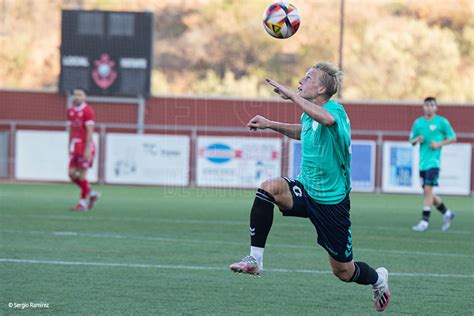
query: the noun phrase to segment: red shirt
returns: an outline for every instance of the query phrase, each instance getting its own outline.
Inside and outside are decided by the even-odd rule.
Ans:
[[[79,106],[74,106],[67,111],[67,115],[70,129],[71,150],[76,152],[78,151],[82,152],[84,147],[87,135],[87,125],[94,125],[95,122],[94,117],[94,112],[91,106],[84,103]]]

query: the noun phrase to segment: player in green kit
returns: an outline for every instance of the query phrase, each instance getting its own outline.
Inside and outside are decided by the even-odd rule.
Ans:
[[[421,221],[416,225],[411,228],[415,231],[422,232],[428,229],[431,210],[433,203],[439,211],[443,214],[443,223],[441,229],[444,231],[448,230],[455,215],[451,210],[447,209],[442,200],[439,196],[433,194],[433,187],[438,185],[438,180],[440,168],[441,147],[456,141],[456,135],[447,119],[436,114],[437,108],[437,100],[433,97],[427,97],[424,101],[424,115],[416,120],[413,125],[409,140],[414,145],[420,143],[420,156],[419,167],[421,180],[424,193],[424,202]]]
[[[390,298],[387,269],[383,268],[374,269],[364,262],[353,260],[349,194],[351,189],[350,173],[351,141],[350,121],[343,107],[331,98],[339,89],[343,72],[329,62],[322,62],[310,68],[300,81],[296,92],[270,79],[266,81],[283,99],[292,101],[303,112],[300,124],[289,124],[272,121],[258,115],[251,119],[247,125],[251,130],[264,129],[271,129],[291,138],[301,140],[302,150],[301,174],[295,180],[287,178],[274,178],[263,182],[257,192],[250,214],[250,232],[251,240],[250,255],[230,265],[230,269],[235,272],[253,274],[260,274],[263,268],[263,256],[266,240],[272,226],[274,205],[276,204],[283,216],[308,217],[317,230],[317,241],[327,252],[332,271],[340,280],[371,286],[373,291],[373,301],[377,311],[384,311],[388,305]]]

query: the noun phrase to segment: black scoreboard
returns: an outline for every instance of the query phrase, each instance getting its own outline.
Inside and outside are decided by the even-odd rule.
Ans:
[[[152,67],[154,18],[152,13],[146,12],[122,12],[100,11],[64,10],[62,14],[61,57],[61,70],[59,84],[59,90],[64,93],[69,93],[73,88],[80,87],[85,88],[90,95],[105,96],[121,96],[148,97],[150,93],[150,80]]]

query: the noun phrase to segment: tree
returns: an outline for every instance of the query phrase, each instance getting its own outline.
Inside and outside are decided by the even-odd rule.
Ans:
[[[386,99],[419,99],[427,94],[436,95],[442,98],[449,98],[458,78],[458,68],[460,64],[460,57],[459,48],[454,35],[450,30],[437,27],[429,27],[425,22],[404,18],[378,19],[371,28],[367,29],[361,42],[351,46],[347,54],[347,60],[345,98],[366,99],[379,98]]]
[[[104,0],[3,0],[6,8],[0,15],[0,87],[39,88],[56,88],[59,74],[60,12],[62,8],[150,11],[155,14],[155,37],[153,93],[194,93],[240,95],[245,89],[245,96],[268,96],[263,78],[270,77],[294,87],[307,68],[321,60],[338,61],[339,1],[301,1],[296,4],[303,20],[296,36],[283,40],[272,39],[263,29],[261,15],[268,3],[264,1],[210,0],[142,0],[126,1]],[[426,0],[346,0],[345,64],[344,97],[354,99],[418,99],[429,93],[444,99],[474,102],[472,90],[474,67],[474,19],[472,15],[474,3],[468,0],[450,1]]]

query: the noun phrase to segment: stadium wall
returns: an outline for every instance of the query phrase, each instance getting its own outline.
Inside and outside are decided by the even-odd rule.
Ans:
[[[153,97],[146,101],[145,123],[153,125],[177,125],[227,127],[243,127],[251,117],[258,114],[270,117],[271,119],[297,123],[302,112],[287,103],[274,100],[261,100],[221,98],[181,97]],[[409,131],[412,123],[416,118],[422,115],[421,103],[387,102],[355,102],[342,100],[351,120],[352,129],[357,130],[386,131]],[[0,120],[27,120],[64,121],[66,114],[66,97],[57,93],[0,90]],[[135,124],[137,120],[136,104],[115,104],[99,103],[94,105],[98,122],[107,123],[126,123]],[[439,114],[448,118],[458,133],[474,133],[474,126],[471,121],[474,116],[474,104],[465,105],[453,103],[448,104],[440,103]]]
[[[253,115],[261,114],[274,120],[297,123],[302,112],[286,102],[274,100],[201,97],[180,97],[165,96],[146,99],[145,125],[167,126],[171,129],[159,131],[168,134],[188,134],[178,130],[180,127],[200,127],[199,135],[233,135],[233,132],[224,133],[215,131],[231,127],[242,128]],[[384,133],[383,140],[406,140],[413,121],[422,114],[421,104],[406,102],[375,102],[371,101],[361,102],[342,101],[351,119],[354,139],[363,139],[381,141],[381,137],[375,134]],[[56,93],[33,91],[0,90],[0,121],[48,121],[64,122],[66,115],[66,96]],[[118,126],[126,124],[131,127],[117,127],[113,129],[108,128],[106,132],[136,132],[132,125],[137,123],[138,113],[136,104],[124,104],[92,103],[96,113],[96,119],[98,123],[114,124]],[[474,116],[474,104],[442,104],[440,104],[439,114],[448,118],[458,134],[474,134],[474,126],[471,121]],[[20,128],[41,129],[63,129],[59,126],[37,127],[24,125]],[[474,188],[474,158],[471,167],[471,188]],[[380,186],[380,168],[376,168],[376,187]],[[474,143],[472,138],[459,137],[460,142]],[[0,125],[0,131],[9,129],[6,125]],[[285,157],[282,164],[288,164]],[[382,154],[378,151],[377,156]],[[247,133],[237,133],[242,135]]]

